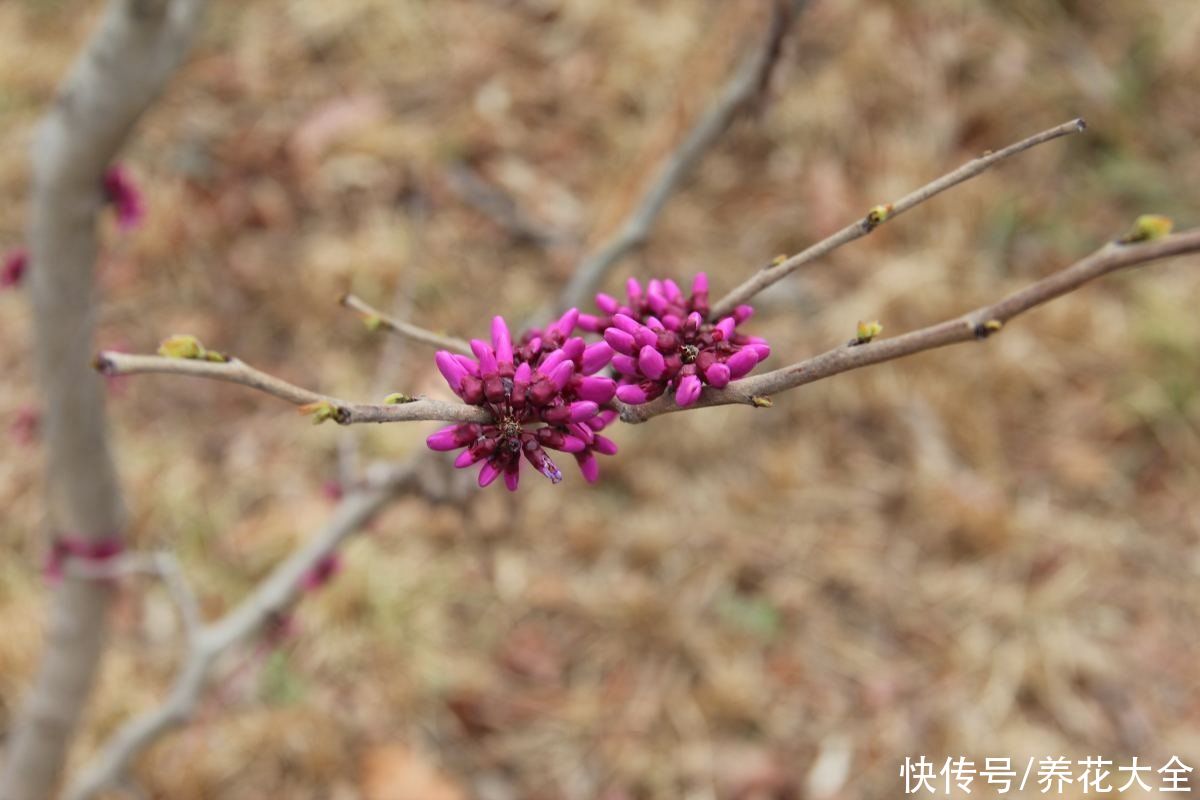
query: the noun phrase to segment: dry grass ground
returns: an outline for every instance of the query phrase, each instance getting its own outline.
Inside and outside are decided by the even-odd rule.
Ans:
[[[1159,766],[1173,754],[1200,768],[1200,322],[1200,267],[1194,257],[1113,277],[1024,317],[996,338],[832,379],[780,397],[769,412],[730,407],[669,416],[615,433],[622,450],[591,488],[574,474],[558,487],[529,478],[515,498],[494,486],[465,509],[403,500],[349,546],[342,575],[299,607],[293,634],[236,654],[193,726],[160,742],[137,771],[153,798],[838,798],[898,796],[904,756],[1144,756]],[[310,387],[364,399],[394,390],[443,394],[429,353],[384,342],[335,304],[347,287],[428,326],[478,337],[493,312],[521,318],[560,286],[580,250],[610,230],[761,19],[761,5],[710,0],[449,2],[217,0],[195,56],[139,130],[124,159],[148,192],[149,223],[131,236],[108,231],[100,344],[150,352],[163,335],[182,331]],[[957,314],[1078,258],[1149,210],[1195,226],[1200,165],[1200,5],[1190,0],[818,1],[798,26],[760,116],[737,125],[669,208],[649,245],[612,277],[709,273],[718,294],[779,252],[790,252],[979,153],[1081,114],[1090,132],[1041,147],[926,205],[771,291],[751,328],[771,338],[775,366],[849,338],[857,319],[878,317],[892,333]],[[320,486],[334,475],[339,429],[309,426],[286,406],[236,387],[144,376],[115,386],[109,405],[138,545],[177,551],[210,616],[230,607],[327,513]],[[20,242],[32,125],[89,29],[99,2],[6,0],[0,17],[0,247]],[[0,461],[0,732],[8,726],[40,646],[39,445],[10,440]],[[132,713],[159,699],[179,654],[170,603],[156,586],[129,585],[76,761]],[[37,400],[27,361],[27,309],[17,293],[0,294],[0,413],[6,421]],[[466,163],[565,240],[549,248],[521,242],[466,203],[449,176]],[[363,457],[406,457],[434,426],[416,424],[355,431]]]

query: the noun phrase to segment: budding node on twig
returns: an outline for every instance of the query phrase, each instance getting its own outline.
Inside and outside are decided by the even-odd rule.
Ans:
[[[1151,214],[1145,214],[1138,217],[1130,228],[1116,243],[1121,244],[1127,244],[1150,241],[1165,237],[1170,234],[1173,228],[1173,220],[1163,215]]]
[[[298,414],[313,416],[313,425],[320,424],[327,420],[333,420],[343,425],[346,417],[344,411],[328,401],[319,401],[313,403],[305,404],[298,407]]]
[[[886,221],[891,215],[893,211],[893,205],[889,203],[872,207],[862,221],[861,224],[864,231],[869,232],[873,230],[880,224]]]
[[[753,407],[758,408],[769,408],[773,406],[773,401],[767,396],[754,395],[750,397],[750,401]]]
[[[228,361],[227,357],[219,352],[206,349],[196,336],[185,334],[177,334],[169,337],[161,342],[157,351],[160,356],[190,360],[202,360],[219,363],[224,363]]]
[[[374,315],[370,315],[363,318],[363,323],[368,331],[375,332],[379,330],[383,325],[383,320],[379,317]]]
[[[1003,321],[996,319],[990,319],[982,323],[978,324],[974,327],[974,336],[979,339],[984,339],[992,334],[1001,330],[1003,326]]]
[[[397,404],[402,404],[415,402],[415,398],[403,393],[390,393],[384,399],[384,404],[390,405]]]
[[[856,329],[856,338],[851,340],[848,344],[852,346],[867,344],[882,333],[883,327],[876,319],[871,321],[858,321]]]

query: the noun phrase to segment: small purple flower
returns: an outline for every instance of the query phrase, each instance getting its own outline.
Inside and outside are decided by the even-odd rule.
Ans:
[[[484,487],[503,475],[508,490],[517,490],[522,457],[554,483],[562,481],[562,473],[546,451],[555,450],[574,454],[586,479],[595,480],[597,469],[593,453],[613,454],[617,447],[598,433],[616,417],[610,405],[617,387],[613,379],[594,375],[608,364],[613,352],[602,342],[588,346],[580,337],[572,337],[579,312],[574,308],[543,330],[529,331],[515,346],[506,323],[500,316],[493,319],[491,344],[475,339],[470,343],[475,359],[439,350],[434,361],[452,390],[467,404],[485,407],[494,419],[488,424],[465,423],[448,426],[427,437],[427,446],[436,451],[462,450],[454,463],[459,468],[482,462],[478,483]]]
[[[0,288],[16,287],[21,283],[27,271],[29,262],[27,249],[18,247],[11,250],[5,255],[2,267],[0,267]]]
[[[608,295],[600,294],[595,298],[601,315],[580,315],[577,320],[579,327],[602,334],[613,353],[611,364],[621,380],[615,392],[618,400],[633,405],[645,403],[671,389],[678,405],[687,407],[698,399],[705,384],[719,389],[748,373],[770,355],[770,347],[764,339],[737,333],[737,326],[751,317],[754,311],[750,305],[738,306],[732,314],[713,323],[706,321],[709,308],[707,276],[700,272],[694,279],[691,293],[687,298],[675,281],[650,280],[644,291],[639,281],[631,278],[627,283],[625,304]]]
[[[129,231],[139,226],[144,217],[144,206],[141,193],[127,171],[121,165],[113,165],[105,173],[103,179],[103,188],[106,199],[114,206],[120,231]]]

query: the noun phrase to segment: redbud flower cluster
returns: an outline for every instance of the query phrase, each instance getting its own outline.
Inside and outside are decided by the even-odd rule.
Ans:
[[[771,354],[765,339],[739,334],[735,328],[753,315],[750,305],[739,305],[732,314],[713,324],[706,321],[709,310],[707,276],[701,272],[694,278],[691,295],[685,298],[679,286],[672,280],[650,280],[644,292],[637,279],[629,279],[626,289],[627,299],[624,305],[609,295],[599,294],[595,300],[604,317],[581,317],[580,326],[601,333],[615,352],[611,365],[621,377],[616,395],[623,402],[636,405],[655,399],[667,391],[673,391],[676,404],[682,407],[695,403],[704,385],[722,388],[732,380],[742,377]]]
[[[491,344],[476,339],[470,342],[475,358],[439,351],[434,361],[452,390],[466,403],[489,409],[493,421],[487,424],[465,423],[442,428],[426,440],[431,449],[445,451],[463,448],[454,465],[464,468],[480,461],[479,486],[487,486],[502,474],[509,490],[517,489],[522,458],[556,484],[563,479],[561,471],[545,450],[568,452],[575,457],[585,478],[593,482],[599,474],[594,453],[615,454],[617,445],[598,433],[616,418],[616,409],[604,408],[613,398],[617,384],[610,378],[594,375],[608,365],[613,353],[604,341],[588,345],[581,337],[572,337],[579,311],[572,309],[543,332],[531,334],[516,348],[503,317],[493,318]]]
[[[522,459],[557,484],[563,475],[546,450],[572,454],[589,483],[598,477],[596,454],[615,455],[617,445],[600,433],[619,416],[613,397],[627,404],[642,404],[671,391],[680,407],[696,402],[705,384],[719,388],[748,373],[771,352],[765,340],[739,333],[736,327],[751,317],[753,309],[745,304],[715,323],[705,321],[709,311],[707,277],[699,273],[687,298],[672,280],[651,280],[644,291],[636,279],[628,281],[626,303],[601,293],[595,298],[601,315],[586,315],[573,308],[543,330],[530,330],[515,344],[503,317],[493,319],[491,343],[472,339],[473,358],[440,350],[434,360],[452,390],[466,403],[488,409],[493,420],[488,423],[460,423],[443,428],[426,439],[429,448],[440,451],[461,450],[454,464],[460,468],[482,462],[478,482],[485,487],[502,475],[509,490],[517,489]],[[603,337],[590,344],[575,334],[577,328]],[[596,374],[611,366],[613,377]]]

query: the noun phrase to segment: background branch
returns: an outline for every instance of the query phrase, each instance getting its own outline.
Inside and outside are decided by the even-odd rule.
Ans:
[[[355,295],[349,293],[342,296],[339,302],[344,306],[359,312],[366,318],[378,320],[381,326],[394,333],[415,342],[456,353],[472,355],[468,342],[460,338],[434,332],[403,321],[377,309]]]
[[[364,525],[398,493],[418,484],[419,473],[415,462],[376,471],[366,484],[349,492],[340,503],[329,520],[308,542],[275,568],[242,603],[216,622],[199,628],[190,641],[186,658],[164,703],[130,720],[111,737],[66,792],[67,800],[86,800],[101,791],[124,781],[135,758],[159,737],[191,720],[220,656],[236,645],[263,631],[268,624],[286,614],[301,593],[304,576]]]
[[[1086,127],[1084,119],[1075,119],[1039,133],[995,152],[990,152],[927,184],[889,205],[880,207],[883,213],[874,210],[866,216],[797,254],[759,271],[713,304],[709,317],[714,320],[730,314],[736,306],[746,302],[757,294],[790,274],[800,267],[824,256],[846,244],[866,235],[881,224],[930,199],[943,191],[975,177],[998,163],[1038,145],[1066,135],[1084,131]]]
[[[581,261],[560,295],[558,305],[561,309],[579,306],[585,303],[616,264],[630,252],[644,244],[670,196],[679,189],[685,179],[702,157],[719,139],[739,113],[764,92],[772,69],[779,56],[784,38],[792,22],[807,3],[801,0],[779,1],[775,2],[766,35],[742,61],[720,93],[696,122],[675,150],[667,156],[638,202],[614,234]]]
[[[139,355],[105,351],[95,358],[96,369],[109,376],[155,373],[207,378],[246,386],[299,406],[326,403],[331,407],[333,420],[340,424],[374,423],[431,420],[462,422],[490,422],[492,416],[483,408],[462,403],[431,400],[416,400],[393,404],[366,404],[350,402],[302,388],[252,367],[236,358],[223,362],[145,355]]]
[[[1084,259],[990,305],[981,307],[959,317],[895,337],[858,345],[845,345],[808,359],[779,369],[733,382],[721,390],[707,388],[696,403],[686,408],[732,404],[765,405],[764,399],[771,395],[844,372],[956,343],[984,338],[1002,329],[1003,325],[1019,314],[1079,288],[1090,281],[1116,270],[1178,255],[1200,251],[1200,230],[1191,230],[1151,242],[1127,245],[1111,243]],[[659,415],[682,410],[668,394],[647,404],[621,407],[622,420],[629,423],[640,423]]]
[[[39,125],[32,151],[32,189],[28,243],[31,255],[30,284],[34,325],[34,354],[44,403],[48,518],[51,528],[85,538],[114,537],[124,526],[125,514],[107,437],[102,383],[90,368],[88,355],[95,325],[93,268],[97,255],[96,216],[103,206],[102,175],[139,117],[154,100],[185,55],[205,4],[204,0],[113,0],[59,91],[54,105]],[[106,637],[112,583],[66,577],[55,591],[49,612],[45,648],[32,688],[7,746],[7,761],[0,773],[0,797],[10,800],[43,800],[54,792],[75,729],[90,693]]]

